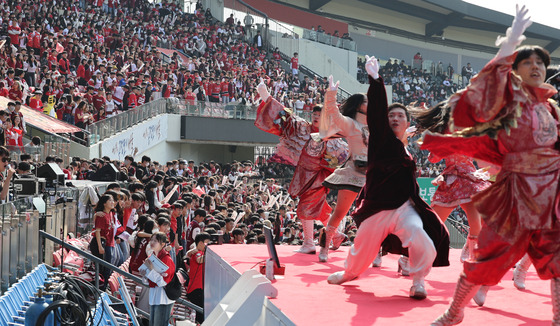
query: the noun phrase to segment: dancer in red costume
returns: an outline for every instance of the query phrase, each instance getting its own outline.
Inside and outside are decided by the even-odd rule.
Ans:
[[[465,211],[469,224],[469,234],[461,255],[461,262],[467,260],[471,255],[476,243],[477,238],[481,228],[481,223],[480,216],[473,203],[471,197],[476,194],[484,190],[490,186],[489,178],[488,174],[476,169],[471,158],[460,154],[453,154],[445,158],[446,167],[442,172],[432,183],[438,187],[432,198],[432,208],[444,223],[452,211],[459,205]],[[449,113],[450,109],[446,102],[442,102],[437,105],[429,109],[421,108],[415,108],[411,110],[412,116],[416,119],[417,123],[418,133],[427,130],[431,132],[442,134],[448,133]],[[441,162],[441,158],[430,153],[429,160],[433,163]]]
[[[452,96],[449,100],[453,125],[464,129],[449,136],[425,134],[423,147],[443,158],[455,152],[502,166],[493,186],[472,197],[485,225],[478,236],[478,246],[474,252],[474,259],[464,262],[464,270],[459,279],[452,302],[447,311],[431,324],[437,326],[458,324],[462,321],[465,307],[481,285],[493,285],[498,283],[504,275],[524,254],[528,253],[541,279],[551,279],[553,318],[553,325],[560,325],[560,224],[558,220],[558,185],[560,178],[560,160],[558,125],[560,110],[547,100],[557,92],[552,86],[545,83],[546,68],[550,62],[549,54],[539,46],[526,46],[513,51],[524,39],[523,33],[531,22],[527,16],[528,10],[523,7],[517,10],[516,16],[505,37],[498,40],[500,48],[496,57],[487,64],[466,89]]]
[[[297,166],[288,190],[289,194],[293,197],[299,197],[299,202],[297,208],[297,216],[302,222],[304,237],[303,246],[295,252],[310,254],[315,254],[314,233],[314,220],[318,220],[325,224],[332,210],[326,201],[328,189],[322,185],[324,179],[332,173],[339,163],[345,162],[348,156],[348,145],[340,139],[333,139],[326,141],[322,141],[317,133],[321,111],[321,107],[317,106],[313,109],[312,124],[297,116],[289,109],[284,108],[281,104],[271,97],[262,81],[256,88],[263,102],[258,108],[255,126],[264,131],[280,136],[280,143],[272,160],[278,162]]]
[[[333,242],[332,249],[336,250],[347,236],[337,230],[341,221],[348,212],[358,193],[365,184],[367,163],[367,147],[369,135],[367,124],[367,96],[361,93],[350,96],[341,106],[340,111],[336,103],[336,98],[339,82],[335,84],[331,75],[329,81],[329,88],[325,95],[325,104],[321,114],[319,133],[322,139],[345,138],[348,143],[350,151],[350,156],[346,162],[325,179],[323,185],[329,188],[338,190],[336,206],[326,226],[323,230],[319,243],[321,247],[318,260],[325,263],[328,259],[328,252],[331,241]]]
[[[378,74],[379,64],[377,60],[366,56],[367,61],[365,66],[369,76],[367,120],[370,131],[368,143],[368,166],[366,174],[366,182],[358,199],[358,207],[353,216],[359,226],[354,243],[345,262],[345,271],[332,274],[328,278],[329,284],[341,284],[357,278],[372,262],[377,254],[382,243],[389,234],[394,234],[393,238],[399,248],[407,247],[410,258],[410,274],[414,280],[410,292],[410,297],[423,300],[427,295],[424,284],[424,279],[433,266],[448,266],[449,238],[447,230],[436,215],[419,195],[419,188],[415,176],[416,164],[406,149],[407,137],[406,130],[410,124],[407,108],[397,102],[388,107],[384,83]]]

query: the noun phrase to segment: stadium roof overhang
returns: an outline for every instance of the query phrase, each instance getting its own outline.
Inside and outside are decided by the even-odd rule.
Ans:
[[[357,0],[363,3],[370,5],[372,10],[379,8],[395,12],[400,15],[406,15],[411,21],[420,22],[425,25],[424,37],[442,36],[446,28],[455,27],[468,29],[474,32],[479,31],[490,32],[498,34],[504,34],[506,28],[510,26],[513,19],[513,16],[458,0]],[[560,29],[554,28],[537,23],[533,23],[524,34],[529,38],[534,38],[547,41],[544,47],[552,54],[560,45]],[[321,11],[321,8],[332,2],[345,1],[343,0],[308,0],[307,9],[311,11]],[[307,1],[275,0],[279,2],[299,6]],[[337,18],[344,16],[344,12],[338,12]],[[350,23],[353,17],[347,17]]]

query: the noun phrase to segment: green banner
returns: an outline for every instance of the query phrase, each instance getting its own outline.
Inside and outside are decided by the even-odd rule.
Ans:
[[[419,189],[420,197],[429,204],[431,204],[431,201],[434,194],[437,188],[437,186],[432,185],[431,181],[435,178],[431,178],[421,177],[416,179],[419,185]]]

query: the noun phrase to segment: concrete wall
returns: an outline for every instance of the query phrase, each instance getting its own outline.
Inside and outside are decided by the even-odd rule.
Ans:
[[[379,58],[385,60],[392,58],[404,59],[406,64],[410,65],[415,54],[420,52],[424,60],[431,60],[437,62],[442,61],[445,68],[450,62],[454,68],[456,73],[460,73],[462,66],[465,66],[469,61],[475,70],[478,71],[494,56],[492,54],[462,49],[452,48],[434,44],[386,34],[387,33],[373,33],[369,36],[364,34],[366,31],[358,28],[350,35],[357,43],[358,51],[360,55],[374,55]]]
[[[142,156],[145,155],[149,156],[152,160],[164,164],[168,161],[176,159],[180,157],[180,152],[181,144],[172,142],[165,141],[158,144],[148,149],[143,152],[134,155],[135,160],[140,161]]]
[[[99,143],[91,146],[89,147],[84,146],[75,142],[70,142],[70,156],[72,157],[87,158],[85,159],[97,158],[101,156],[100,153],[100,148]]]
[[[202,162],[208,162],[211,160],[222,163],[228,163],[234,160],[240,161],[247,160],[254,161],[254,146],[219,145],[206,143],[179,143],[180,147],[180,154],[177,156],[188,160],[193,160],[197,163]]]
[[[212,14],[217,20],[221,21],[225,21],[224,15],[224,2],[222,1],[210,0],[203,0],[201,1],[204,9],[208,8],[210,9]]]
[[[221,145],[209,143],[189,143],[188,141],[176,142],[167,141],[159,144],[135,156],[135,160],[140,160],[144,154],[152,158],[152,160],[162,163],[179,158],[190,160],[194,160],[196,164],[213,160],[219,163],[229,163],[235,160],[240,161],[249,160],[254,161],[254,146]]]
[[[185,122],[186,137],[182,141],[193,141],[219,143],[223,145],[253,146],[256,145],[273,145],[278,143],[278,136],[272,135],[264,132],[254,126],[254,120],[243,120],[199,117],[188,116],[183,118]],[[169,128],[169,136],[180,134],[180,129],[173,130]],[[173,127],[176,128],[176,122],[173,122]],[[175,138],[168,138],[169,142]],[[176,119],[169,118],[172,121]]]
[[[166,122],[165,128],[166,140],[147,147],[142,148],[133,155],[137,161],[144,155],[150,156],[153,160],[163,163],[177,158],[192,159],[196,162],[207,162],[211,160],[218,162],[225,162],[249,160],[254,160],[254,145],[267,145],[272,146],[278,143],[278,137],[264,132],[255,127],[253,120],[243,120],[196,117],[186,117],[187,138],[182,140],[180,136],[181,124],[181,115],[169,114],[162,120]],[[90,159],[102,156],[100,148],[107,142],[101,142],[90,147],[86,147],[72,142],[70,150],[71,155]],[[129,129],[108,139],[118,138],[133,131]],[[145,122],[134,128],[141,129]],[[135,135],[134,140],[138,142]]]
[[[298,52],[299,56],[299,63],[307,67],[322,76],[328,76],[332,74],[340,83],[341,87],[351,93],[365,92],[368,88],[356,81],[357,61],[357,53],[316,42],[304,39],[272,38],[272,44],[277,46],[281,52],[291,56],[294,52]]]

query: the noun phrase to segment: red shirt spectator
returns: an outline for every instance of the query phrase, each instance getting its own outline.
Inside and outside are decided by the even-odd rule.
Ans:
[[[135,93],[133,92],[132,91],[129,95],[128,102],[128,107],[130,108],[134,108],[138,106],[137,97]]]
[[[100,229],[100,234],[101,238],[106,238],[106,247],[114,247],[115,243],[113,234],[114,226],[115,228],[113,213],[96,212],[94,219],[94,229]],[[95,230],[94,233],[95,235]]]
[[[43,104],[40,98],[35,96],[31,98],[29,103],[29,107],[40,112],[43,112]]]
[[[21,33],[21,28],[19,27],[17,22],[12,22],[12,23],[8,28],[7,30],[10,37],[11,42],[13,46],[19,47],[19,36]]]
[[[8,96],[11,100],[18,101],[22,101],[23,95],[20,85],[18,82],[14,82],[12,85],[12,86],[9,91]]]

